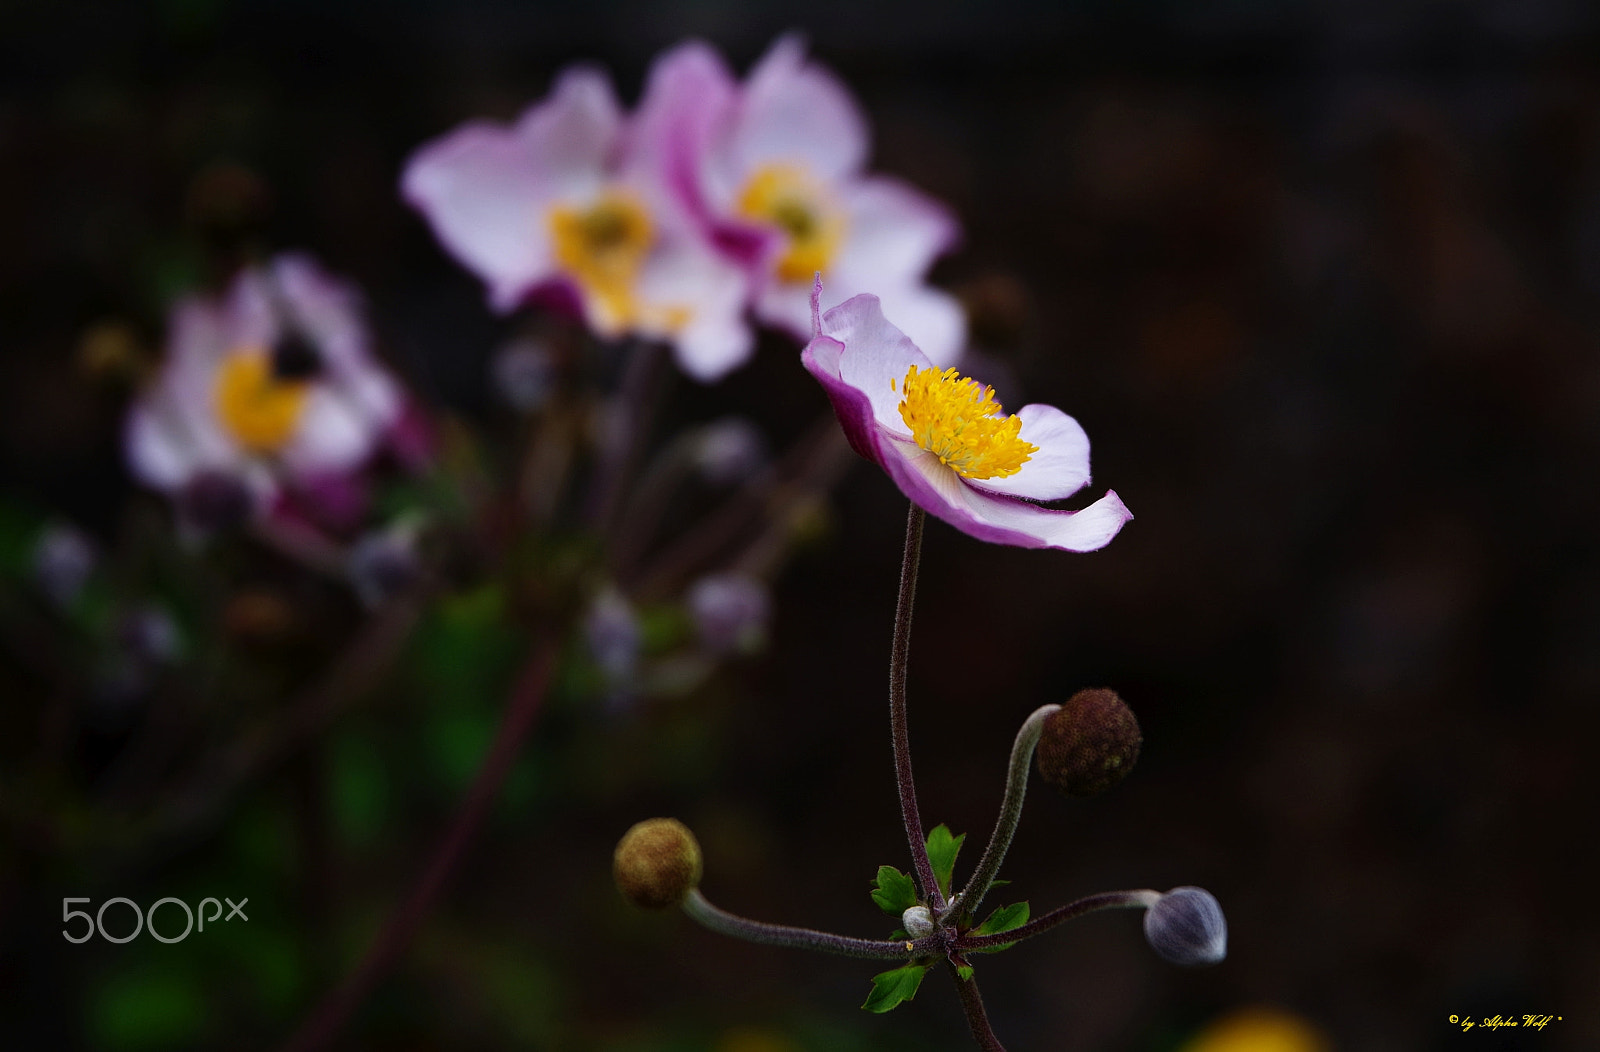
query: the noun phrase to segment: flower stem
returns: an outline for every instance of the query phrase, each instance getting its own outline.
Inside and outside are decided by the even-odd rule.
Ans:
[[[1034,751],[1048,717],[1060,709],[1058,705],[1044,705],[1033,712],[1018,731],[1011,754],[1001,811],[989,842],[974,874],[960,897],[960,911],[966,918],[973,918],[1004,860],[1021,815]]]
[[[906,689],[910,632],[920,558],[925,512],[913,503],[909,507],[891,653],[890,684],[891,729],[897,781],[903,820],[918,882],[925,900],[938,912],[945,908],[944,898],[931,867],[917,801],[909,748]]]
[[[755,921],[727,912],[711,904],[697,888],[690,891],[683,904],[684,911],[702,925],[721,934],[765,945],[816,950],[854,958],[903,960],[936,952],[931,939],[916,942],[871,940],[842,936],[816,930]]]
[[[321,1005],[285,1046],[285,1052],[309,1052],[330,1046],[369,993],[405,951],[472,838],[487,817],[541,707],[550,682],[558,648],[552,640],[540,644],[521,670],[493,741],[477,773],[458,815],[408,899],[393,913],[357,968]]]
[[[1161,894],[1152,890],[1141,890],[1109,892],[1088,896],[1044,914],[1017,928],[1000,934],[981,936],[962,936],[956,942],[956,950],[964,952],[991,949],[1026,939],[1049,930],[1065,922],[1092,912],[1111,909],[1148,908],[1161,898]]]
[[[947,964],[954,980],[966,1015],[971,1033],[978,1046],[986,1052],[1006,1052],[990,1026],[980,992],[974,978],[962,979],[954,962],[947,960]]]

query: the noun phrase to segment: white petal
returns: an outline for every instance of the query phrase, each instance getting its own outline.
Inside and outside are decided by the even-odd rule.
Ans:
[[[468,124],[418,150],[402,175],[403,196],[426,215],[447,249],[488,283],[493,305],[502,312],[515,307],[532,288],[552,276],[547,211],[553,201],[584,202],[603,187],[610,156],[618,147],[622,116],[605,75],[592,70],[574,68],[561,76],[550,99],[531,108],[513,129],[481,122]]]
[[[782,37],[749,74],[741,107],[727,144],[729,166],[746,175],[765,164],[784,163],[804,165],[815,178],[834,181],[856,173],[865,161],[869,138],[865,118],[846,88],[832,73],[805,60],[805,49],[797,37]]]
[[[848,234],[835,267],[858,280],[873,280],[885,285],[919,282],[937,257],[954,248],[961,234],[956,219],[945,206],[908,185],[892,178],[875,177],[850,181],[843,190],[848,216]]]
[[[295,434],[280,453],[281,464],[289,474],[302,477],[343,472],[354,469],[371,454],[375,444],[376,430],[360,409],[344,398],[330,385],[316,384],[308,393]]]
[[[1016,413],[1023,423],[1018,437],[1039,447],[1017,473],[1009,477],[983,480],[966,479],[968,485],[989,492],[1039,500],[1053,500],[1068,497],[1088,483],[1090,477],[1089,441],[1085,432],[1075,419],[1055,407],[1044,404],[1029,404]]]

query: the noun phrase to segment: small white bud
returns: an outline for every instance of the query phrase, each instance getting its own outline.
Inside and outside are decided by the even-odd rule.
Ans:
[[[1170,963],[1182,966],[1198,966],[1218,963],[1226,957],[1227,927],[1223,912],[1216,898],[1203,888],[1187,886],[1173,889],[1160,897],[1147,911],[1144,918],[1144,928],[1147,940],[1158,956]]]
[[[921,938],[932,933],[935,926],[932,914],[928,907],[921,905],[916,905],[906,909],[902,915],[902,927],[909,936],[914,939]]]

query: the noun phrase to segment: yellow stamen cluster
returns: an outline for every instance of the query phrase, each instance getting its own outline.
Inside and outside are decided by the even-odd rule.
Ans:
[[[776,263],[776,275],[786,282],[810,282],[815,274],[826,270],[845,234],[845,221],[841,210],[830,201],[824,188],[811,179],[803,169],[789,165],[767,165],[757,170],[746,185],[739,201],[738,211],[747,218],[776,226],[787,235],[787,247]]]
[[[993,389],[950,369],[924,368],[911,366],[901,386],[902,400],[897,407],[915,442],[963,477],[978,480],[1015,475],[1039,447],[1020,439],[1021,421],[1016,415],[1004,416],[1002,406],[995,401]]]
[[[268,454],[277,452],[292,438],[302,417],[309,386],[304,380],[281,380],[274,375],[270,354],[265,349],[247,348],[231,352],[218,369],[213,388],[216,412],[223,426],[241,446],[252,452]]]
[[[579,284],[595,311],[594,323],[605,335],[615,335],[630,329],[655,333],[676,333],[688,325],[694,314],[691,308],[682,305],[641,303],[634,295],[639,273],[656,242],[656,232],[646,205],[624,190],[614,188],[606,191],[589,208],[552,207],[548,213],[555,258],[560,267]]]
[[[614,189],[603,194],[594,204],[584,210],[557,205],[548,214],[556,262],[581,286],[599,308],[601,328],[615,332],[635,322],[639,311],[633,292],[637,277],[656,237],[648,211],[635,197]]]

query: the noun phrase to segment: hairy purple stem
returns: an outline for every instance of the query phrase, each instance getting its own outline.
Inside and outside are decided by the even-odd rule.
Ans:
[[[1161,894],[1152,890],[1141,890],[1108,892],[1085,897],[1046,913],[1015,929],[998,934],[982,936],[962,936],[957,940],[956,949],[963,952],[991,949],[1038,935],[1063,923],[1092,912],[1111,909],[1148,908],[1161,898]]]
[[[992,1029],[977,985],[974,978],[962,979],[954,962],[946,960],[958,991],[971,1033],[978,1046],[986,1052],[1006,1052]]]
[[[755,921],[727,912],[712,904],[696,889],[692,889],[683,903],[683,908],[690,917],[709,929],[728,936],[766,945],[814,950],[857,958],[905,960],[937,952],[937,941],[933,936],[917,942],[872,940],[843,936],[816,930]]]
[[[909,748],[906,690],[909,644],[925,514],[921,508],[914,504],[909,508],[891,654],[890,684],[891,728],[897,781],[903,820],[918,882],[925,900],[937,911],[945,909],[945,902],[931,866],[917,800]]]

